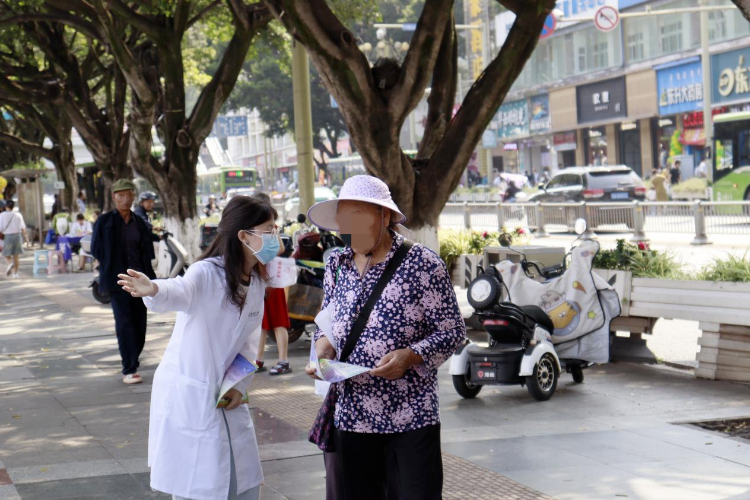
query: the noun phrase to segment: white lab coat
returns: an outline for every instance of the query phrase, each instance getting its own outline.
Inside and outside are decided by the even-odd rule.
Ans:
[[[230,447],[221,410],[215,409],[219,388],[225,372],[239,352],[252,362],[257,358],[265,283],[256,276],[252,278],[242,313],[226,299],[226,284],[224,270],[216,265],[222,261],[210,259],[191,265],[184,277],[166,280],[156,280],[159,290],[155,297],[143,299],[146,306],[156,312],[179,311],[171,339],[153,380],[149,433],[148,462],[151,469],[151,487],[159,491],[196,500],[227,499],[230,480]],[[225,413],[231,434],[239,495],[262,483],[263,478],[253,423],[248,408],[244,405]],[[247,387],[236,387],[243,391]]]

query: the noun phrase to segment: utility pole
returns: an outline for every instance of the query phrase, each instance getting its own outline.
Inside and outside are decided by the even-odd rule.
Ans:
[[[295,133],[297,152],[297,163],[299,182],[299,198],[300,202],[299,213],[306,214],[315,201],[314,186],[315,181],[313,155],[313,134],[311,110],[311,96],[309,72],[309,60],[304,46],[297,41],[293,41],[292,60],[293,89],[295,122]]]
[[[706,172],[708,181],[710,184],[713,180],[714,167],[713,169],[715,152],[713,150],[713,131],[712,108],[711,65],[709,43],[709,15],[707,10],[700,10],[700,17],[702,60],[703,94],[703,100],[704,130],[706,151],[711,151],[711,158],[706,160],[707,166]],[[708,7],[708,0],[701,0],[701,7]]]

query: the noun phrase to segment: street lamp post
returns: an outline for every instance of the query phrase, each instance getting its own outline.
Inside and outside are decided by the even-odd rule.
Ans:
[[[309,60],[304,46],[297,42],[293,42],[292,59],[293,88],[295,121],[295,135],[297,150],[297,164],[299,179],[299,214],[306,214],[315,201],[314,190],[313,135],[311,109],[311,96],[309,72]]]
[[[709,43],[709,19],[707,10],[700,10],[700,16],[702,60],[703,94],[704,133],[705,137],[706,151],[711,151],[711,158],[707,163],[706,171],[708,182],[713,182],[713,176],[713,125],[711,103],[712,96],[711,87],[711,67]],[[701,4],[704,8],[708,6],[708,0],[701,0]]]

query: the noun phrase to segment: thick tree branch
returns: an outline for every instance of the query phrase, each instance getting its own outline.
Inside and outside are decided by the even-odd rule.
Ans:
[[[13,147],[21,149],[33,155],[45,158],[51,161],[54,159],[55,155],[54,149],[48,149],[11,134],[0,132],[0,141]]]
[[[154,106],[156,102],[156,95],[152,92],[152,88],[143,76],[140,70],[139,64],[128,45],[122,39],[122,32],[116,26],[102,0],[94,0],[97,15],[103,27],[104,33],[112,54],[117,62],[120,69],[142,105]]]
[[[341,109],[377,106],[383,107],[383,100],[375,90],[375,86],[370,66],[365,56],[358,49],[354,35],[338,20],[324,0],[263,0],[276,17],[293,37],[304,45],[327,87],[334,97],[341,105]],[[362,117],[354,114],[347,119],[347,123],[362,122]]]
[[[402,68],[398,82],[391,92],[391,97],[388,104],[389,110],[397,116],[397,121],[403,121],[420,101],[426,88],[430,81],[437,61],[445,31],[451,28],[452,10],[453,0],[430,0],[425,3]]]
[[[194,17],[190,18],[187,24],[187,29],[189,29],[195,24],[199,21],[207,14],[216,7],[222,3],[222,0],[214,0],[207,5],[193,16]]]
[[[517,14],[524,9],[525,5],[524,0],[497,0],[498,3],[507,9]]]
[[[235,25],[235,33],[223,55],[218,68],[208,85],[203,89],[188,121],[188,127],[197,145],[201,144],[210,133],[213,124],[221,108],[228,98],[235,84],[255,35],[273,19],[269,10],[261,4],[255,4],[251,6],[244,6],[240,0],[229,3],[232,9]]]
[[[483,133],[536,47],[545,19],[554,7],[554,0],[536,0],[525,4],[524,8],[520,11],[498,56],[490,63],[471,88],[458,112],[450,124],[439,146],[435,151],[428,165],[430,178],[440,178],[442,182],[448,182],[449,194],[457,186],[464,169]],[[446,199],[435,199],[433,203],[442,206]]]
[[[165,34],[162,26],[148,17],[140,14],[121,0],[105,0],[112,11],[128,23],[137,29],[156,41],[162,41]]]
[[[430,95],[428,99],[428,113],[426,119],[425,132],[417,154],[417,159],[428,158],[433,154],[444,134],[452,118],[453,106],[455,101],[458,73],[458,38],[455,31],[453,17],[448,21],[449,26],[444,33],[438,57],[440,64],[436,64],[433,75]]]
[[[58,14],[54,15],[48,14],[22,14],[13,16],[0,20],[0,29],[18,25],[22,23],[35,22],[52,22],[64,24],[73,27],[90,38],[101,40],[103,38],[96,26],[76,16]]]
[[[733,2],[738,8],[746,19],[750,22],[750,0],[732,0]]]

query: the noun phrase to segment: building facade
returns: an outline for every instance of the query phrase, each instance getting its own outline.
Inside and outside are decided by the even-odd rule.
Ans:
[[[559,23],[554,33],[540,42],[495,118],[492,128],[498,132],[499,144],[493,151],[506,171],[526,172],[557,169],[575,165],[628,165],[642,176],[649,177],[654,168],[665,166],[669,158],[679,157],[689,166],[702,160],[706,152],[703,130],[703,76],[700,55],[700,13],[683,11],[700,5],[699,0],[589,0],[585,1],[561,0],[556,7],[566,13],[563,18],[590,17],[603,5],[611,5],[624,12],[669,10],[673,13],[622,19],[615,30],[602,32],[590,21]],[[711,57],[711,90],[713,114],[750,108],[750,89],[747,72],[750,67],[750,24],[736,8],[730,10],[717,10],[709,12],[709,37]],[[495,18],[495,39],[498,51],[514,16],[505,12]],[[713,0],[711,6],[731,6],[730,2]]]

